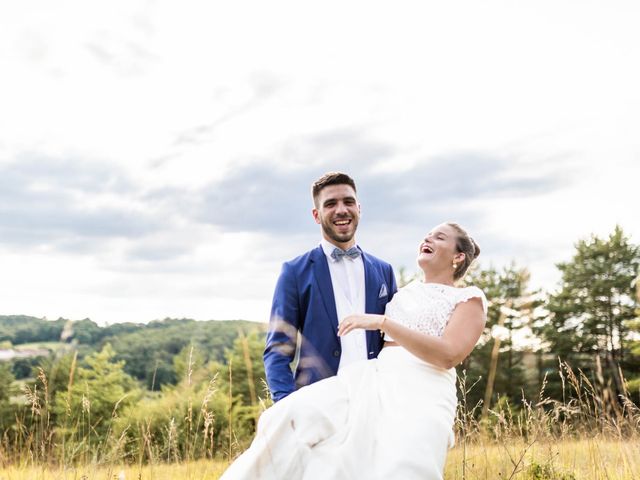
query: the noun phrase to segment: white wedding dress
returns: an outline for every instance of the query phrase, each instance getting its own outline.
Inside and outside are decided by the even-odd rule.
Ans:
[[[356,363],[340,371],[338,375],[304,387],[283,399],[265,411],[260,418],[255,439],[249,449],[237,458],[220,479],[225,480],[336,480],[365,479],[442,480],[447,449],[453,445],[453,428],[457,406],[455,369],[446,370],[424,362],[400,346],[388,346],[383,349],[377,359]],[[414,281],[398,291],[386,308],[388,317],[412,329],[440,337],[456,305],[471,298],[480,298],[486,313],[486,297],[477,287],[458,288],[445,285]]]

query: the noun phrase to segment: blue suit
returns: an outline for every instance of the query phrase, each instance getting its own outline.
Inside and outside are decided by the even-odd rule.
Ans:
[[[328,261],[320,246],[284,264],[274,294],[264,357],[266,377],[274,401],[280,400],[298,388],[337,374],[341,353],[340,339],[337,335],[338,321]],[[382,314],[397,289],[392,266],[362,251],[364,268],[366,299],[365,304],[366,313]],[[368,359],[376,358],[382,347],[382,339],[379,331],[366,331]],[[298,355],[294,376],[290,365]],[[298,331],[301,335],[299,346],[297,342]]]

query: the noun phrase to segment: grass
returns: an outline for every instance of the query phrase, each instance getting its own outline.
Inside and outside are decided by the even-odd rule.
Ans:
[[[640,478],[640,441],[629,442],[600,438],[587,439],[569,440],[552,443],[528,444],[524,441],[504,443],[490,443],[467,446],[465,452],[460,444],[449,452],[444,480],[488,480],[501,479],[524,480],[632,480]],[[227,465],[227,461],[199,461],[169,464],[157,464],[141,466],[90,466],[76,468],[10,467],[0,471],[0,480],[171,480],[175,479],[192,480],[217,480]],[[466,472],[464,477],[462,467],[466,455]]]
[[[143,466],[112,466],[98,467],[91,465],[85,467],[71,468],[24,467],[12,467],[0,470],[0,480],[173,480],[177,479],[186,480],[214,480],[219,478],[227,464],[226,462],[201,460],[184,463],[147,465]]]
[[[580,480],[584,479],[631,480],[640,478],[640,441],[629,441],[600,438],[582,439],[528,444],[522,440],[500,443],[479,443],[466,447],[466,454],[460,445],[449,452],[445,474],[445,480],[479,480],[491,479],[536,480]],[[467,469],[463,477],[463,463]]]
[[[49,341],[47,342],[43,341],[41,342],[36,342],[26,343],[15,345],[12,348],[17,351],[33,349],[47,349],[52,351],[63,350],[70,350],[72,347],[69,343]]]
[[[172,388],[143,399],[123,410],[119,399],[112,410],[96,415],[100,391],[105,397],[110,391],[99,382],[120,370],[117,364],[108,367],[108,352],[97,354],[104,364],[92,363],[98,371],[111,373],[88,377],[96,387],[76,390],[76,356],[70,361],[69,376],[58,393],[66,403],[58,402],[58,410],[52,407],[49,380],[41,369],[36,384],[22,392],[29,401],[10,429],[0,432],[0,480],[107,480],[180,479],[191,480],[218,479],[230,458],[241,451],[252,437],[254,414],[266,405],[258,405],[256,389],[249,389],[250,405],[234,403],[235,395],[245,376],[253,383],[249,343],[241,336],[242,354],[232,368],[230,358],[227,374],[208,378],[209,370],[194,371],[193,349],[187,355],[185,380]],[[617,398],[606,384],[591,380],[581,371],[574,372],[567,363],[560,362],[559,372],[562,383],[562,401],[545,396],[546,379],[537,398],[513,405],[504,398],[481,414],[481,404],[469,405],[467,395],[476,384],[469,385],[464,375],[459,379],[460,401],[456,423],[457,446],[448,453],[445,480],[606,480],[640,479],[640,408],[631,401],[627,392]],[[99,429],[105,421],[110,427],[101,434]],[[247,372],[239,374],[244,361]]]

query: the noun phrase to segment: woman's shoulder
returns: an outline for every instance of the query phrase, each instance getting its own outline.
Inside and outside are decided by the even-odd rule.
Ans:
[[[455,304],[468,301],[474,298],[479,298],[482,303],[483,311],[487,314],[488,305],[488,301],[483,291],[479,288],[475,286],[471,285],[470,286],[458,287],[454,288]]]

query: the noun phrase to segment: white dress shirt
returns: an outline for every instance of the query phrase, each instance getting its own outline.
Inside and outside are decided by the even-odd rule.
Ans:
[[[353,259],[345,255],[341,260],[336,260],[330,256],[336,246],[323,238],[320,244],[327,258],[335,300],[337,317],[339,323],[347,316],[353,314],[361,314],[365,312],[365,288],[364,267],[362,256]],[[351,363],[362,360],[367,360],[366,331],[361,329],[357,329],[340,338],[342,350],[338,371]]]

